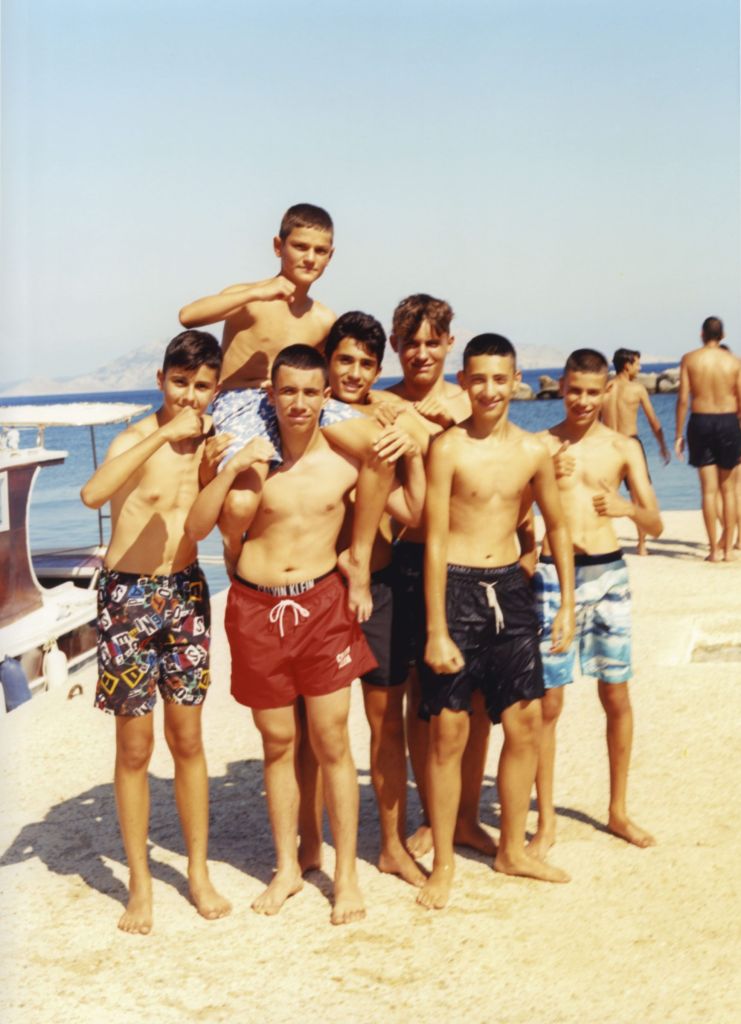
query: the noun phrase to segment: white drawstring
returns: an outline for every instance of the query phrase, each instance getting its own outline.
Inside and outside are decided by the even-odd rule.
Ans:
[[[308,618],[310,614],[308,610],[293,600],[286,598],[277,603],[271,610],[269,614],[269,621],[273,624],[277,622],[279,626],[280,636],[284,637],[283,619],[287,610],[292,610],[294,614],[294,626],[298,625],[300,618]]]
[[[494,610],[495,632],[498,634],[504,627],[504,617],[498,601],[495,589],[496,583],[492,581],[479,581],[479,585],[486,587],[487,605]]]

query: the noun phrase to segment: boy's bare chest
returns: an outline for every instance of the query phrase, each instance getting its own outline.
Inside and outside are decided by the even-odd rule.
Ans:
[[[579,443],[569,447],[568,452],[574,463],[573,471],[557,477],[559,488],[565,492],[580,490],[592,494],[603,491],[605,484],[617,487],[622,477],[625,466],[624,456],[611,441],[597,443]]]
[[[317,347],[323,342],[326,334],[325,324],[316,314],[307,313],[300,317],[292,315],[288,307],[284,304],[266,303],[264,309],[260,308],[249,326],[245,326],[235,337],[235,341],[246,350],[264,349],[274,354],[291,344],[301,343]]]
[[[288,470],[284,473],[277,473],[265,482],[259,514],[265,523],[291,520],[306,525],[326,517],[344,516],[345,507],[344,498],[357,476],[343,460],[329,458],[299,471]]]
[[[468,444],[456,462],[453,487],[456,497],[475,503],[486,504],[496,501],[518,500],[524,488],[529,481],[534,470],[531,457],[520,449],[516,450],[510,447],[504,447],[482,454],[472,452]]]
[[[200,448],[194,452],[177,453],[168,448],[158,451],[147,463],[138,484],[133,488],[132,494],[142,503],[162,511],[179,509],[187,512],[196,498],[199,488],[198,474],[200,461]]]

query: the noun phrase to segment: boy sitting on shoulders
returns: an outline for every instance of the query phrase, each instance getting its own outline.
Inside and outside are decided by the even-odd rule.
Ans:
[[[336,316],[309,295],[310,288],[323,273],[333,256],[333,223],[326,210],[304,202],[288,208],[273,243],[274,254],[281,261],[278,275],[255,283],[233,285],[182,307],[179,316],[184,326],[195,328],[224,320],[223,342],[224,360],[219,389],[214,404],[214,424],[217,434],[226,433],[232,436],[225,458],[229,459],[253,437],[263,437],[273,445],[272,462],[281,462],[280,441],[274,412],[266,390],[270,382],[272,363],[283,348],[296,342],[320,349]],[[351,608],[356,609],[361,622],[370,613],[369,562],[373,540],[393,476],[386,463],[374,460],[373,442],[378,438],[378,427],[345,404],[329,399],[322,410],[320,424],[330,441],[351,457],[361,460],[363,467],[359,484],[363,498],[349,550],[339,561],[349,584]],[[260,461],[236,478],[219,517],[228,572],[232,573],[240,551],[245,525],[253,515],[269,465]]]
[[[607,718],[607,741],[610,770],[609,831],[640,847],[654,845],[654,838],[628,818],[626,803],[627,785],[634,720],[627,687],[631,674],[631,616],[629,580],[612,521],[615,517],[629,517],[643,533],[657,538],[664,529],[639,443],[601,424],[598,418],[607,394],[608,364],[602,353],[582,348],[569,355],[561,384],[565,413],[565,420],[540,435],[553,457],[558,486],[575,553],[577,635],[572,647],[556,650],[549,644],[559,600],[559,585],[554,568],[552,539],[546,536],[534,579],[538,601],[546,692],[543,702],[543,733],[537,774],[538,828],[530,849],[543,858],[555,841],[556,824],[553,797],[556,725],[563,706],[563,686],[573,681],[577,649],[582,674],[597,677],[599,696]],[[626,476],[632,501],[617,494],[621,482]]]
[[[473,338],[466,347],[459,382],[471,401],[471,416],[432,442],[428,462],[428,490],[426,504],[425,592],[427,615],[427,640],[422,680],[422,712],[431,715],[428,769],[428,798],[434,846],[433,871],[417,898],[424,907],[438,909],[447,904],[454,874],[454,836],[461,791],[461,763],[468,736],[474,690],[482,691],[490,721],[503,724],[504,741],[497,775],[503,822],[494,867],[501,872],[555,882],[568,881],[567,873],[540,861],[525,849],[526,818],[538,759],[543,688],[535,607],[528,579],[519,564],[517,533],[522,505],[532,492],[543,513],[565,595],[551,634],[554,650],[566,649],[573,634],[573,553],[560,503],[552,462],[543,441],[508,422],[508,406],[520,377],[511,343],[500,335],[486,334]]]
[[[95,706],[116,716],[115,788],[120,827],[130,874],[128,907],[118,923],[123,931],[147,934],[152,928],[152,885],[147,856],[149,793],[147,770],[153,747],[153,710],[158,688],[164,703],[166,740],[174,758],[176,800],[187,847],[189,892],[199,913],[210,920],[228,914],[230,905],[210,883],[206,862],[208,831],[208,778],[201,736],[201,713],[209,682],[210,605],[206,580],[198,565],[196,545],[184,533],[184,521],[200,487],[199,479],[221,458],[229,439],[208,439],[211,419],[204,414],[215,393],[221,361],[219,345],[214,337],[202,331],[185,331],[168,344],[157,383],[164,396],[161,409],[125,429],[112,443],[105,461],[81,490],[82,502],[94,509],[111,502],[112,534],[99,584],[99,676]]]
[[[262,736],[267,804],[276,848],[277,870],[269,886],[252,904],[256,913],[276,915],[287,899],[303,887],[298,852],[299,783],[295,758],[299,733],[296,717],[296,699],[304,698],[310,740],[320,766],[336,852],[332,924],[344,924],[366,915],[355,868],[359,794],[347,729],[351,682],[376,666],[359,625],[348,609],[347,593],[336,569],[336,544],[345,514],[345,500],[358,480],[358,463],[331,448],[318,427],[321,410],[329,395],[326,363],[313,347],[295,344],[280,351],[273,364],[270,397],[275,407],[284,461],[268,474],[247,537],[242,546],[227,604],[226,627],[232,655],[232,693],[238,702],[252,708],[254,721]],[[242,448],[202,492],[188,516],[187,529],[200,535],[214,524],[235,477],[256,462],[270,462],[273,448],[264,438],[255,438]]]

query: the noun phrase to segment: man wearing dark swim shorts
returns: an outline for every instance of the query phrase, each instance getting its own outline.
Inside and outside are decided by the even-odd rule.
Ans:
[[[737,523],[737,499],[735,483],[735,469],[741,455],[741,430],[738,425],[741,414],[741,361],[722,345],[724,334],[722,321],[715,316],[704,320],[701,333],[702,347],[683,355],[680,367],[680,386],[676,410],[675,452],[682,460],[685,444],[682,432],[689,405],[691,413],[687,430],[687,443],[691,465],[697,468],[702,492],[702,511],[710,548],[707,561],[716,562],[734,560],[733,546]],[[721,541],[717,541],[717,519],[722,514],[723,531]]]

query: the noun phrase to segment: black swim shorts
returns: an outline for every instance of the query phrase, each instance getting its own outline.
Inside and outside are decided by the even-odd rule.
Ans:
[[[392,556],[393,574],[393,621],[391,647],[390,682],[394,683],[403,682],[407,677],[411,666],[420,666],[424,647],[426,632],[426,620],[424,586],[424,544],[402,541],[394,544]]]
[[[697,468],[710,465],[716,465],[725,470],[733,469],[741,456],[741,430],[736,413],[711,414],[707,413],[691,413],[687,429],[687,442],[690,464]]]
[[[448,565],[446,594],[446,610],[449,632],[465,660],[464,667],[456,674],[438,674],[425,664],[422,669],[422,700],[419,717],[428,718],[444,709],[472,711],[471,698],[475,688],[483,692],[488,715],[494,724],[499,722],[503,711],[520,700],[532,700],[544,696],[544,686],[538,634],[539,630],[534,594],[530,582],[518,563],[498,568],[483,568]]]
[[[373,606],[371,617],[360,626],[378,665],[362,677],[363,682],[376,686],[397,685],[405,681],[407,670],[400,668],[392,674],[392,645],[394,604],[393,567],[390,565],[373,573],[371,579],[371,591]]]

